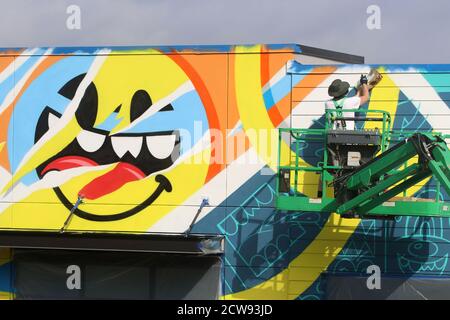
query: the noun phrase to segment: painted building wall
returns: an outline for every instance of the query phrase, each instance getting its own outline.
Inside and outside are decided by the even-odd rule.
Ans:
[[[5,51],[0,58],[0,227],[28,230],[60,230],[78,196],[84,199],[67,230],[138,232],[182,232],[186,230],[205,196],[211,204],[203,210],[192,232],[225,234],[224,279],[224,298],[308,299],[324,297],[324,273],[365,273],[367,265],[378,264],[385,273],[408,276],[414,273],[443,276],[449,272],[447,247],[450,241],[449,219],[400,218],[394,221],[341,220],[338,215],[301,212],[279,212],[274,209],[275,183],[274,174],[277,162],[277,126],[320,127],[329,83],[338,77],[353,84],[371,66],[359,65],[324,66],[302,65],[291,60],[300,53],[299,47],[272,45],[190,48],[35,49]],[[394,116],[394,129],[447,131],[450,67],[445,65],[390,65],[377,67],[386,76],[373,92],[367,108],[388,110]],[[0,292],[11,292],[11,263],[6,250],[5,258],[0,258]],[[442,198],[449,198],[432,180],[411,190],[416,197],[432,196],[439,191]],[[306,175],[301,189],[307,195],[317,195],[317,177]],[[304,161],[312,165],[321,152],[310,146]]]

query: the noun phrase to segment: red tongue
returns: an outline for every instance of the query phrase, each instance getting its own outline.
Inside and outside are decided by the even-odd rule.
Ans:
[[[117,190],[127,183],[133,181],[139,180],[147,176],[138,168],[130,163],[119,162],[112,170],[96,178],[82,188],[78,195],[83,198],[94,200]],[[83,166],[95,166],[99,165],[93,160],[79,156],[66,156],[57,159],[48,164],[41,172],[42,176],[49,171],[54,170],[60,171]]]
[[[129,163],[119,162],[113,169],[103,175],[96,178],[86,185],[81,189],[78,195],[83,198],[94,200],[117,190],[127,183],[145,178],[146,176],[142,171],[135,166]]]

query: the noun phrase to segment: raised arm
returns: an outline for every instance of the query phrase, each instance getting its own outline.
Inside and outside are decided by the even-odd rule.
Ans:
[[[358,98],[359,96],[361,101],[360,104],[361,105],[362,105],[369,101],[369,87],[366,83],[362,83],[359,88],[357,94]]]
[[[370,90],[374,88],[382,79],[383,78],[381,74],[377,72],[375,77],[371,79],[371,81],[369,84],[367,77],[364,75],[361,76],[360,82],[361,84],[358,89],[357,95],[361,100],[360,105],[362,105],[369,101],[370,95]]]

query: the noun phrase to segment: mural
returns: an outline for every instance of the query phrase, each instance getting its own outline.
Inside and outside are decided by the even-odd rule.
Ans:
[[[395,130],[447,131],[450,93],[450,65],[396,65],[376,66],[358,65],[318,66],[304,65],[294,60],[302,51],[296,45],[257,45],[248,46],[93,48],[46,48],[6,50],[0,58],[0,228],[59,231],[78,198],[83,199],[67,229],[74,230],[136,232],[182,232],[187,229],[203,199],[207,196],[210,205],[203,210],[192,232],[224,234],[226,244],[224,260],[224,299],[319,299],[325,297],[326,273],[362,274],[370,264],[378,264],[385,273],[409,276],[415,273],[442,276],[450,272],[447,250],[450,240],[449,219],[400,218],[394,221],[342,220],[335,213],[279,212],[274,209],[275,171],[277,163],[277,127],[292,126],[306,128],[323,126],[324,101],[328,99],[326,88],[337,77],[355,84],[361,74],[374,67],[384,74],[382,82],[373,90],[369,103],[363,108],[387,110],[392,114]],[[449,198],[432,179],[410,191],[412,196]],[[6,254],[0,260],[0,294],[10,297],[10,257]],[[304,146],[302,153],[305,164],[314,165],[323,151],[312,144]],[[304,174],[302,192],[309,196],[317,194],[317,176]]]

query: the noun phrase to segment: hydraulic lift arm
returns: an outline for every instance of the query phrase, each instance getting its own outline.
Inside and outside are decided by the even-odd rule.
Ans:
[[[328,208],[341,214],[352,214],[360,216],[367,214],[373,209],[430,176],[434,176],[450,195],[450,152],[445,142],[441,137],[426,133],[417,133],[374,158],[346,176],[340,177],[338,195],[329,205]],[[418,161],[401,170],[397,169],[409,160],[418,156]]]

